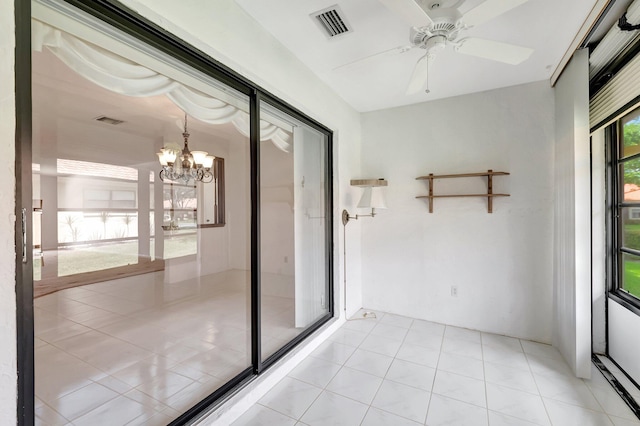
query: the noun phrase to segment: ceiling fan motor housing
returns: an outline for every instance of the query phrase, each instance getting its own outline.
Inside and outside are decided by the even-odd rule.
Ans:
[[[436,9],[442,8],[443,9],[452,8],[456,8],[462,4],[464,0],[416,0],[419,6],[425,10],[426,12],[430,14]]]
[[[456,38],[461,28],[457,24],[444,21],[436,22],[426,28],[418,28],[412,27],[410,31],[410,41],[413,45],[423,47],[425,46],[430,38],[437,36],[441,36],[450,41],[454,41]]]
[[[457,8],[462,0],[416,0],[419,6],[427,13],[431,20],[430,26],[412,29],[410,36],[411,43],[424,49],[430,50],[435,47],[440,47],[443,41],[454,41],[458,34],[461,28],[459,23],[461,15]]]

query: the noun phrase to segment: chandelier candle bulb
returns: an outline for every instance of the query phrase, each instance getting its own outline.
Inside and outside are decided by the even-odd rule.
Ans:
[[[163,154],[164,163],[168,165],[172,165],[175,161],[176,159],[176,155],[177,155],[175,151],[168,149],[164,148],[161,150]]]
[[[191,151],[193,158],[194,163],[199,167],[203,167],[206,157],[208,156],[208,152],[204,151]]]
[[[163,152],[158,152],[157,154],[159,161],[160,162],[162,166],[167,166],[168,164],[165,158],[165,156]]]
[[[203,167],[206,169],[210,169],[212,168],[215,157],[213,156],[207,155],[204,160],[203,163]]]

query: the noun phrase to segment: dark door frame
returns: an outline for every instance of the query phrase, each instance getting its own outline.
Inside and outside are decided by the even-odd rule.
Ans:
[[[61,0],[162,51],[249,96],[251,117],[250,129],[251,183],[251,284],[252,366],[246,369],[220,388],[173,421],[170,425],[183,425],[197,418],[232,390],[236,389],[254,378],[334,316],[333,242],[333,134],[331,130],[201,51],[183,41],[114,0]],[[326,269],[329,312],[268,358],[262,360],[260,346],[260,195],[259,113],[262,100],[327,136],[327,146],[325,162],[326,184]],[[18,396],[18,425],[34,425],[34,346],[32,244],[31,231],[32,188],[31,139],[32,113],[31,88],[31,0],[14,0],[16,37],[15,63],[16,89],[16,218],[16,285]],[[23,250],[23,228],[27,233]],[[25,223],[20,219],[26,208]]]
[[[30,229],[32,216],[31,153],[31,126],[32,122],[31,83],[31,2],[27,0],[14,0],[15,14],[15,173],[16,179],[15,202],[15,213],[16,217],[15,228],[16,267],[15,271],[16,287],[17,367],[18,380],[17,387],[17,413],[18,425],[34,425],[34,336],[33,313],[33,295],[32,242]]]

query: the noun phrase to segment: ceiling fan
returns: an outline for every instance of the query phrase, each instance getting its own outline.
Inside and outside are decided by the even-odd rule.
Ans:
[[[444,49],[448,45],[453,46],[454,51],[464,54],[488,59],[514,65],[520,64],[532,55],[533,49],[496,41],[470,37],[460,37],[466,30],[490,20],[528,1],[529,0],[486,0],[463,15],[459,12],[458,8],[465,0],[378,0],[389,9],[401,17],[411,26],[410,33],[410,39],[411,45],[398,47],[390,50],[405,52],[414,48],[424,49],[426,53],[416,64],[407,89],[406,94],[415,94],[425,87],[425,92],[429,94],[428,81],[428,72],[429,62],[433,60],[437,51]]]

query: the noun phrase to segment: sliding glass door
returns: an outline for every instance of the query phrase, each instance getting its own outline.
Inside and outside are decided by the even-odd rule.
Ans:
[[[98,425],[107,415],[115,425],[135,420],[151,424],[167,424],[251,366],[250,325],[250,220],[248,96],[193,70],[168,72],[153,65],[162,55],[129,50],[124,41],[112,39],[108,50],[98,44],[99,33],[91,28],[76,33],[60,24],[62,12],[37,8],[33,23],[33,165],[35,368],[36,416],[45,423],[56,421]],[[204,151],[214,158],[199,160],[196,155]]]
[[[329,298],[328,273],[329,257],[327,235],[330,225],[327,209],[329,189],[327,148],[328,136],[323,133],[268,104],[263,104],[261,116],[265,124],[261,126],[260,165],[261,261],[261,288],[262,360],[267,358],[329,313]],[[269,128],[269,122],[278,124],[277,136],[268,139],[274,130]]]
[[[44,424],[128,424],[183,424],[251,376],[261,372],[332,316],[331,211],[331,132],[168,34],[141,28],[129,12],[108,10],[90,1],[73,2],[83,11],[63,1],[32,1],[32,140],[30,154],[33,201],[28,208],[31,220],[33,281],[21,284],[33,286],[35,417]],[[30,315],[30,307],[21,308],[21,315]]]

